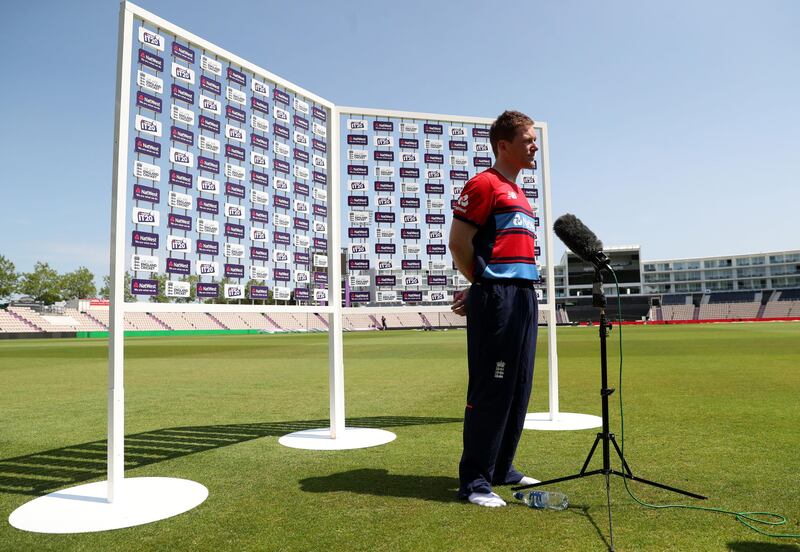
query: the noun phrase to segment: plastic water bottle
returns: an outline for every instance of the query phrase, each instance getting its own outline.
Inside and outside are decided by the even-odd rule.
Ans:
[[[560,510],[566,509],[568,505],[568,500],[565,494],[558,492],[554,492],[534,490],[527,493],[520,491],[514,493],[514,498],[521,501],[531,508],[539,509]]]

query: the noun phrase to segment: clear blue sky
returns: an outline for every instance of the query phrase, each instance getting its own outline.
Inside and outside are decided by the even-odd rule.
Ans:
[[[573,211],[608,245],[641,244],[644,259],[717,255],[800,248],[800,2],[792,0],[745,1],[525,1],[513,2],[431,1],[377,2],[373,1],[213,2],[206,0],[139,1],[139,5],[188,30],[338,104],[491,117],[510,107],[549,123],[554,215]],[[30,271],[36,260],[48,261],[61,272],[87,265],[100,278],[108,272],[108,255],[115,73],[119,3],[112,0],[75,2],[7,2],[2,9],[0,45],[3,54],[0,147],[0,253],[14,261],[18,271]]]

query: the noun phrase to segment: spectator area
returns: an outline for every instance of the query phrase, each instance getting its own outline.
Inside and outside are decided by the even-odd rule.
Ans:
[[[644,319],[655,322],[683,321],[785,319],[800,318],[800,289],[757,292],[727,292],[711,294],[681,295],[664,295],[651,307],[651,297],[635,296],[622,296],[623,320],[638,321]],[[323,332],[328,330],[327,316],[316,313],[283,313],[227,312],[221,313],[129,312],[124,315],[125,331],[172,331],[245,330],[269,332]],[[101,308],[82,311],[68,308],[40,312],[29,306],[12,306],[0,310],[0,334],[61,334],[73,332],[107,332],[109,325],[109,310]],[[348,313],[344,315],[343,324],[344,331],[372,331],[381,329],[381,318],[385,316],[387,329],[464,328],[467,319],[449,312],[435,313],[423,313],[410,311],[402,313],[390,312]],[[575,322],[597,321],[598,310],[591,305],[591,297],[582,297],[570,300],[556,310],[556,322],[560,324]],[[607,316],[616,317],[616,298],[608,297]],[[540,325],[546,324],[545,312],[540,311],[538,321]]]

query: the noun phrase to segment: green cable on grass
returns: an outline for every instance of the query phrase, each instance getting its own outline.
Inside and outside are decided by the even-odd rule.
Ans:
[[[761,535],[778,538],[800,538],[800,534],[780,534],[768,532],[750,523],[774,526],[787,524],[787,518],[780,514],[769,512],[736,512],[719,508],[715,508],[677,504],[667,504],[661,505],[647,503],[635,496],[628,485],[628,478],[623,477],[624,486],[631,498],[637,503],[643,506],[654,509],[664,509],[671,508],[704,511],[734,516],[737,521]],[[621,438],[621,450],[623,458],[625,445],[624,426],[623,396],[622,392],[623,354],[621,298],[618,279],[614,271],[609,267],[610,271],[614,278],[617,295],[618,311],[617,315],[619,342],[619,384],[618,382]],[[764,516],[774,518],[775,521],[757,518],[752,516]]]

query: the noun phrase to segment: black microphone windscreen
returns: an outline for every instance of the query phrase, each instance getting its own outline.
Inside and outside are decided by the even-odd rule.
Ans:
[[[592,231],[581,222],[578,218],[571,214],[565,214],[558,218],[554,223],[553,228],[556,234],[567,247],[574,253],[587,262],[593,262],[593,257],[603,249],[602,243]]]

